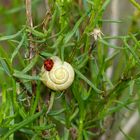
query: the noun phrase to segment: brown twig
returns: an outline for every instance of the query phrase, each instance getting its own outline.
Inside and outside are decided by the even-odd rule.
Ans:
[[[49,4],[48,0],[45,0],[45,4],[47,11],[50,11]]]
[[[31,5],[31,0],[26,0],[26,11],[27,25],[31,28],[33,28],[33,22],[32,18]],[[30,39],[29,46],[29,59],[33,59],[32,58],[34,55],[34,45],[32,41],[31,42],[32,38],[32,34],[30,32],[29,34],[29,41]]]
[[[31,0],[26,0],[26,11],[27,25],[28,26],[31,28],[33,28],[32,12],[31,10],[32,6],[31,8]],[[31,60],[35,54],[34,55],[35,50],[34,52],[35,47],[34,43],[32,41],[33,39],[31,31],[29,34],[29,60]],[[32,92],[35,93],[36,89],[36,84],[34,80],[32,83]],[[32,75],[36,75],[36,69],[32,69]]]
[[[31,0],[26,0],[26,10],[27,24],[31,27],[33,27],[32,15],[31,10]]]

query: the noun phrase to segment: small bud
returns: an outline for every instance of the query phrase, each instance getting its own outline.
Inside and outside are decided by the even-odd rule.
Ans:
[[[99,37],[99,39],[101,39],[103,34],[99,28],[96,28],[93,30],[94,31],[89,34],[93,36],[95,41],[97,41]]]

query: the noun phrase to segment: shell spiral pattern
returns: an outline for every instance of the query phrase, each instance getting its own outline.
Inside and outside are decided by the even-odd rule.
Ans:
[[[54,55],[51,59],[53,60],[54,64],[51,70],[49,71],[48,71],[43,67],[45,66],[42,66],[41,71],[41,79],[44,84],[48,87],[53,90],[60,91],[67,89],[72,83],[74,79],[74,71],[71,65],[68,63],[64,61],[64,62],[61,61],[59,57],[55,56]]]

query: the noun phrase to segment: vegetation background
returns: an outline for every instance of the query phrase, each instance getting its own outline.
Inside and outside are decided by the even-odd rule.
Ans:
[[[122,140],[126,139],[135,140],[140,140],[139,126],[140,96],[140,15],[140,2],[133,0],[43,0],[1,0],[0,3],[0,89],[0,139],[5,140],[42,140],[46,139],[51,140]],[[41,66],[43,65],[43,61],[53,55],[57,55],[63,60],[68,61],[74,68],[76,75],[74,82],[70,88],[62,92],[56,92],[52,91],[43,85],[40,81],[39,75]],[[93,34],[95,29],[101,29],[104,35],[96,40]]]

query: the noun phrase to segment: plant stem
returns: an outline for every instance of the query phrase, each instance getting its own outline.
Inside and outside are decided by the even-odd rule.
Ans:
[[[77,140],[83,140],[83,130],[85,117],[86,113],[84,109],[84,105],[83,104],[81,108],[80,111],[81,109],[80,113],[79,126],[78,132],[78,136]]]
[[[33,28],[33,22],[32,18],[31,5],[31,0],[26,0],[26,14],[27,22],[27,26],[30,26],[28,27]],[[32,35],[30,32],[29,37],[29,41],[30,39],[29,44],[29,59],[30,59],[34,56],[33,53],[34,45],[31,40],[32,40]]]
[[[45,0],[45,5],[48,12],[50,10],[48,0]]]
[[[140,5],[134,0],[129,0],[139,11],[140,9]]]
[[[31,113],[31,115],[35,113],[37,107],[40,97],[40,88],[39,90],[40,83],[37,87],[37,89],[34,103],[31,109],[30,115]]]
[[[33,27],[32,15],[31,10],[31,0],[26,0],[26,10],[27,24],[28,26]]]
[[[31,28],[33,28],[32,11],[31,10],[31,0],[26,0],[26,11],[27,25]],[[29,60],[31,60],[33,58],[34,54],[34,49],[35,47],[32,41],[30,40],[34,40],[32,38],[32,34],[30,31],[29,36],[29,41],[30,39],[29,44]],[[35,81],[32,81],[32,92],[35,93],[36,91],[36,85]],[[34,67],[32,70],[32,76],[35,76],[36,74],[36,70]]]
[[[55,97],[55,92],[52,92],[51,95],[48,108],[46,115],[47,114],[50,112],[51,108],[52,109]]]
[[[78,135],[78,140],[82,140],[83,138],[82,139],[83,135],[82,137],[83,125],[83,119],[80,119],[79,124],[79,128],[78,132],[79,130]]]

